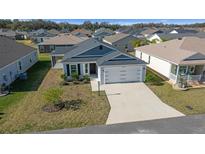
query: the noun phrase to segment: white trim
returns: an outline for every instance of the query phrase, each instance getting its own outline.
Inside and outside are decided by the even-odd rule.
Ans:
[[[71,69],[71,65],[75,65],[76,67],[76,72],[78,73],[79,72],[78,68],[78,64],[77,63],[75,64],[71,64],[69,65],[70,77],[72,74]]]
[[[112,66],[113,67],[126,66],[134,65],[137,66],[135,65],[140,66],[146,66],[146,64],[123,64],[125,65],[121,64],[119,65],[100,65],[100,67],[108,67]]]
[[[90,63],[96,63],[96,61],[92,61],[86,62],[87,61],[83,62],[61,62],[64,64],[77,64],[75,63],[79,64]]]

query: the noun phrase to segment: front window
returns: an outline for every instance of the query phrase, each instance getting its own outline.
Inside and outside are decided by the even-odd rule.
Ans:
[[[88,64],[85,64],[85,72],[87,75],[88,71]]]
[[[19,68],[19,70],[22,70],[22,66],[21,61],[18,62]]]
[[[189,66],[188,68],[188,72],[189,74],[193,74],[195,70],[195,66]]]
[[[74,73],[78,72],[77,71],[77,66],[75,65],[71,65],[71,74]]]
[[[180,66],[179,71],[179,75],[184,75],[188,72],[186,72],[187,68],[187,66]]]
[[[177,71],[177,65],[172,64],[171,69],[171,73],[175,75],[176,75]]]

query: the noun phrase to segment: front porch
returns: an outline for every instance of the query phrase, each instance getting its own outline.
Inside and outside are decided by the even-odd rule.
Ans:
[[[175,84],[179,85],[181,88],[184,84],[186,86],[197,87],[201,86],[205,86],[205,65],[176,65],[172,64],[170,74],[170,81]]]
[[[98,68],[95,62],[86,63],[88,62],[84,63],[72,63],[64,64],[64,70],[65,74],[68,78],[72,78],[72,74],[76,74],[76,72],[79,76],[83,76],[88,75],[89,77],[96,78],[98,77]]]

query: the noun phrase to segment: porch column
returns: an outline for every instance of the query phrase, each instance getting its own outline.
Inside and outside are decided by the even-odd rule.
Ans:
[[[179,70],[180,65],[177,65],[177,67],[176,78],[175,83],[177,83]]]

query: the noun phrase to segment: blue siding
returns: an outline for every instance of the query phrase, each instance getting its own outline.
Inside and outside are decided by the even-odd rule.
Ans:
[[[114,51],[114,50],[104,46],[103,45],[101,50],[99,45],[98,47],[92,49],[77,56],[75,57],[91,57],[89,56],[96,57],[101,57],[105,55]]]

